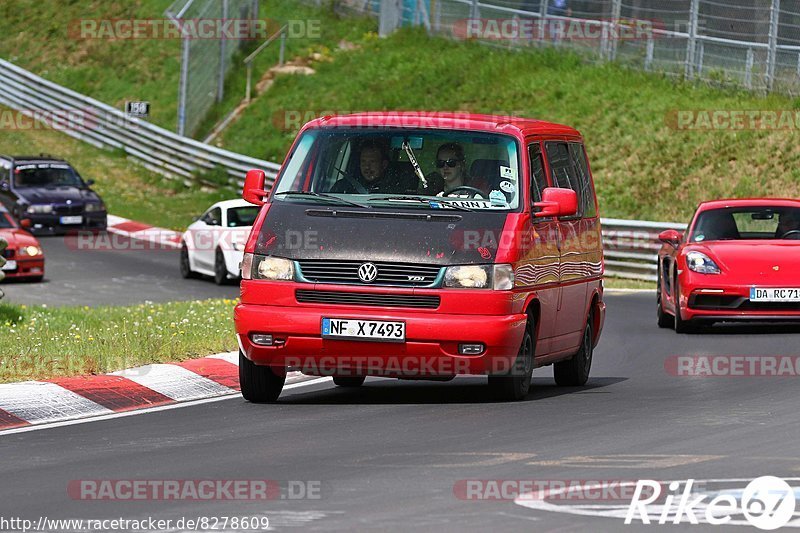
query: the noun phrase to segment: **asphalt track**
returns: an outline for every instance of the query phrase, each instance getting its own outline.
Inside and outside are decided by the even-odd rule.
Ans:
[[[250,405],[238,397],[158,412],[0,436],[0,517],[174,519],[198,517],[268,516],[274,530],[406,531],[415,529],[445,531],[648,531],[658,526],[624,526],[622,519],[531,509],[508,500],[480,501],[459,498],[460,480],[619,480],[752,479],[765,475],[800,478],[800,415],[797,377],[676,377],[665,371],[665,359],[673,355],[800,355],[797,327],[725,327],[689,337],[656,328],[652,293],[607,295],[608,318],[587,388],[557,389],[547,368],[536,370],[533,390],[524,402],[494,403],[482,378],[468,377],[442,383],[369,379],[362,389],[337,389],[328,379],[287,390],[276,405]],[[85,501],[72,499],[66,491],[69,481],[86,479],[189,480],[270,479],[286,487],[289,481],[320,482],[319,498],[264,501]],[[718,529],[709,525],[661,526],[661,529],[687,531]],[[756,531],[752,526],[727,526],[725,530]]]
[[[140,303],[146,301],[158,302],[214,298],[232,298],[238,296],[238,285],[217,286],[208,278],[184,280],[179,275],[179,250],[152,245],[117,235],[103,234],[95,242],[97,246],[80,245],[76,239],[60,236],[41,237],[40,241],[45,252],[45,279],[40,283],[5,280],[0,287],[6,294],[6,301],[21,304],[46,304],[52,306],[79,305],[120,305]]]

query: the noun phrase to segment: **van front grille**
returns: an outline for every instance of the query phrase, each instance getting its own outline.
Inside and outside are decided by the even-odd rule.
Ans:
[[[412,287],[424,287],[433,285],[436,281],[442,267],[435,265],[384,262],[352,261],[305,260],[298,261],[300,273],[307,281],[318,283],[372,285]],[[361,280],[358,275],[359,267],[369,262],[377,268],[377,275],[374,280],[368,283]]]

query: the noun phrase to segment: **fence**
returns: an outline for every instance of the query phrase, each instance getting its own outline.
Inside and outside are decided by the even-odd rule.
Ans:
[[[100,148],[111,148],[124,151],[128,156],[142,163],[145,167],[168,177],[203,181],[203,175],[221,168],[229,180],[238,183],[250,168],[260,168],[265,170],[270,180],[274,179],[280,165],[225,150],[179,135],[141,120],[127,117],[123,112],[98,101],[48,81],[4,60],[0,60],[0,103],[29,116],[46,117],[54,127],[73,137],[89,143]]]
[[[686,230],[686,224],[628,220],[612,219],[602,219],[604,256],[605,260],[605,272],[606,276],[653,281],[657,281],[657,252],[662,244],[658,239],[658,234],[666,229]]]
[[[177,132],[181,135],[194,135],[209,109],[223,98],[225,77],[231,66],[231,59],[245,41],[222,38],[206,39],[193,38],[188,31],[183,31],[181,42],[181,74],[180,79]],[[254,20],[258,18],[259,8],[259,0],[177,0],[166,10],[166,16],[182,28],[182,21],[189,19],[220,20],[236,19],[241,20]]]
[[[600,61],[615,60],[636,68],[661,72],[675,76],[743,87],[754,90],[800,94],[800,0],[584,0],[341,0],[343,12],[380,13],[381,33],[386,34],[400,25],[423,25],[433,33],[460,38],[472,38],[509,47],[548,46],[570,48]]]

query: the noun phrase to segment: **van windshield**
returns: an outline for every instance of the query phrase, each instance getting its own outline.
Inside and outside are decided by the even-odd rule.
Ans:
[[[520,203],[520,171],[517,142],[512,136],[480,132],[389,128],[330,128],[309,131],[303,134],[282,170],[272,198],[276,201],[312,201],[316,203],[347,204],[362,208],[382,205],[429,209],[516,210]]]

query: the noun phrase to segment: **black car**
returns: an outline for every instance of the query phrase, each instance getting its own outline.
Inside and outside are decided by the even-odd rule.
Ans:
[[[84,181],[75,169],[64,160],[42,154],[38,156],[13,157],[0,155],[0,201],[18,220],[30,219],[30,232],[41,234],[63,233],[72,230],[105,230],[107,225],[107,213],[106,208],[100,197],[90,188],[94,180]]]

